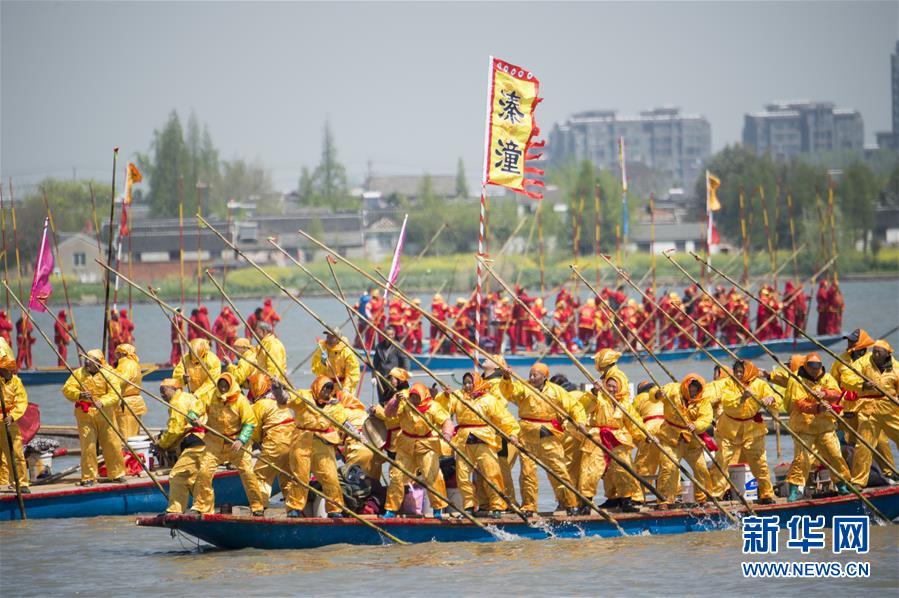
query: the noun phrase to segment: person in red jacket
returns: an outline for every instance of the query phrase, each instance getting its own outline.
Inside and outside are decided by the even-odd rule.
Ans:
[[[128,309],[121,309],[119,313],[120,333],[120,344],[134,344],[134,334],[133,334],[135,327],[134,323],[129,319]]]
[[[11,334],[13,329],[13,325],[8,316],[5,310],[0,309],[0,336],[6,340],[8,344],[12,345]]]
[[[443,324],[447,324],[450,314],[450,307],[443,298],[440,293],[436,293],[432,299],[431,314],[434,319]],[[429,352],[432,353],[444,352],[445,336],[434,322],[430,323],[430,341]]]
[[[183,336],[186,332],[184,318],[180,308],[176,308],[176,312],[171,320],[170,332],[171,350],[169,364],[173,366],[179,364],[183,355],[182,348]]]
[[[522,333],[524,338],[522,343],[527,351],[533,351],[535,343],[545,344],[545,336],[542,328],[540,324],[548,312],[541,297],[534,297],[530,306],[530,310],[533,314],[533,318],[530,314],[527,314],[527,319],[522,326]]]
[[[834,335],[842,333],[842,326],[843,314],[845,307],[843,295],[837,282],[833,280],[828,295],[828,310],[830,314],[828,322],[827,334]]]
[[[404,314],[407,333],[405,341],[405,347],[409,352],[419,354],[422,352],[423,339],[422,320],[421,312],[417,308],[421,308],[421,301],[418,297],[412,300],[412,306],[407,307]]]
[[[272,298],[265,298],[263,305],[262,317],[263,321],[268,322],[271,326],[273,331],[274,331],[276,324],[280,322],[281,318],[274,308],[272,302]]]
[[[54,343],[59,354],[58,361],[58,366],[64,366],[67,362],[67,349],[68,345],[71,340],[70,332],[73,325],[67,322],[67,314],[65,310],[59,310],[54,327]]]
[[[239,323],[238,319],[231,310],[230,306],[224,306],[218,317],[216,319],[213,326],[213,333],[216,343],[216,353],[219,358],[233,360],[234,358],[234,353],[229,347],[233,345],[237,337],[237,330]]]
[[[118,311],[112,310],[110,314],[110,318],[108,324],[108,343],[107,347],[108,353],[107,362],[115,368],[118,359],[115,350],[121,342],[122,332],[121,322],[119,320]]]
[[[17,369],[32,369],[32,347],[35,342],[35,339],[32,334],[33,330],[33,326],[28,316],[22,316],[17,320],[15,325],[17,337]]]
[[[394,331],[396,335],[396,338],[402,340],[405,336],[405,307],[403,301],[397,297],[395,297],[389,302],[388,324]]]
[[[365,340],[365,346],[369,349],[375,345],[376,335],[376,330],[384,330],[385,316],[385,300],[381,295],[378,289],[373,289],[371,293],[371,297],[366,307],[369,319],[373,324],[373,326],[367,326],[364,332]]]
[[[596,304],[594,299],[590,298],[578,310],[577,323],[578,333],[578,337],[581,342],[584,349],[590,348],[596,335]]]
[[[784,293],[783,316],[791,323],[799,329],[804,329],[808,306],[801,281],[794,286],[793,281],[789,280],[785,283]],[[787,327],[793,329],[793,337],[798,338],[800,333],[791,327]],[[789,330],[785,330],[785,336],[789,336]]]
[[[206,306],[200,305],[198,312],[198,317],[197,322],[202,328],[202,336],[211,342],[212,340],[212,336],[211,332],[212,326],[208,314],[208,310]]]
[[[817,328],[817,335],[825,335],[830,327],[829,323],[831,314],[829,308],[829,286],[827,278],[820,280],[816,294],[816,309],[818,313]]]

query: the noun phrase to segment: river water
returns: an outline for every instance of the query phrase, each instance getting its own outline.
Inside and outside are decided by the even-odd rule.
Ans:
[[[872,528],[870,555],[832,555],[828,550],[806,556],[782,546],[777,560],[869,561],[872,577],[862,580],[744,580],[740,570],[740,534],[735,531],[613,539],[508,541],[491,544],[438,544],[380,547],[335,546],[305,551],[220,551],[157,529],[136,528],[131,517],[98,518],[0,523],[0,581],[6,593],[13,587],[18,595],[94,593],[99,589],[116,594],[146,594],[170,591],[228,595],[321,594],[477,594],[621,595],[635,590],[650,594],[715,592],[721,594],[836,590],[853,594],[899,590],[899,527]],[[892,280],[843,283],[846,300],[845,330],[864,327],[875,337],[899,323],[899,282]],[[277,298],[275,303],[284,318],[277,331],[287,347],[290,368],[307,356],[322,327],[299,307]],[[135,303],[136,341],[142,361],[166,361],[169,349],[169,327],[158,306]],[[45,423],[74,424],[71,405],[62,398],[56,386],[29,387],[29,399],[39,404]],[[87,306],[74,308],[79,337],[85,346],[99,345],[101,308]],[[307,305],[332,326],[346,319],[346,312],[335,300],[309,298]],[[711,365],[704,361],[685,360],[668,364],[677,377],[691,371],[710,377]],[[768,436],[771,465],[792,459],[792,444],[786,437],[778,460],[774,437]],[[160,427],[165,422],[165,409],[148,398],[147,423]],[[540,478],[540,509],[551,509],[555,503],[545,477]],[[35,350],[36,365],[53,364],[52,354],[39,337]],[[647,377],[637,364],[627,364],[624,369],[633,382]],[[306,365],[291,379],[302,385],[312,380]],[[262,300],[241,300],[236,307],[247,314]],[[49,316],[37,315],[37,324],[52,332]],[[560,369],[575,381],[583,379],[573,367]],[[370,385],[361,394],[365,403],[371,402]],[[659,381],[666,382],[663,372],[652,368]],[[899,333],[887,339],[899,348]],[[768,358],[758,361],[764,367],[771,365]],[[217,313],[219,306],[215,302],[209,311]]]

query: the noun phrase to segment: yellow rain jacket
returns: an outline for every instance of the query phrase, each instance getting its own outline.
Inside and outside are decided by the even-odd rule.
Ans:
[[[767,412],[759,401],[764,398],[771,397],[775,399],[775,403],[770,407],[776,414],[782,407],[782,399],[760,375],[757,368],[747,361],[742,381],[754,398],[747,398],[745,401],[741,400],[743,389],[729,377],[725,379],[722,391],[722,415],[718,420],[715,434],[722,439],[732,441],[740,435],[744,438],[755,438],[767,435],[767,427],[761,416]]]
[[[664,401],[658,397],[655,386],[648,392],[641,393],[636,396],[634,400],[634,407],[649,432],[656,435],[664,420]]]
[[[323,386],[332,379],[325,376],[319,376],[313,382],[309,390],[301,389],[288,401],[288,405],[294,410],[297,430],[312,432],[323,441],[328,444],[335,445],[339,444],[341,439],[339,430],[332,421],[319,413],[312,405],[316,405],[321,410],[328,414],[341,425],[347,420],[347,413],[337,397],[333,396],[326,404],[319,403],[317,398]]]
[[[852,363],[853,368],[863,374],[863,378],[847,368],[843,371],[842,380],[842,386],[848,390],[857,392],[859,397],[857,411],[864,414],[873,414],[879,401],[889,401],[877,388],[863,389],[865,378],[877,383],[881,387],[889,391],[890,382],[889,377],[899,372],[899,363],[894,357],[890,356],[891,368],[882,372],[873,362],[873,354],[869,352]]]
[[[319,342],[319,349],[314,352],[311,367],[313,373],[319,376],[326,376],[332,379],[336,377],[342,390],[349,392],[355,392],[361,378],[359,361],[346,339],[343,339],[330,349],[323,340]],[[321,355],[324,350],[327,356],[327,361],[323,363]]]
[[[287,405],[279,405],[275,399],[268,395],[255,401],[252,405],[253,412],[259,423],[258,427],[254,430],[253,442],[260,442],[270,436],[284,437],[285,442],[289,442],[288,438],[295,432],[295,420],[293,410]]]
[[[208,423],[210,428],[214,429],[233,440],[237,439],[246,444],[250,441],[258,422],[251,405],[232,376],[227,373],[220,375],[220,378],[227,378],[230,384],[229,390],[223,394],[216,389],[213,398],[208,405]]]
[[[504,397],[518,406],[518,414],[521,422],[525,422],[529,425],[541,425],[558,437],[563,435],[563,422],[565,418],[550,405],[554,405],[563,412],[568,414],[576,423],[582,424],[586,422],[586,415],[580,402],[571,397],[563,388],[547,380],[542,390],[543,398],[525,384],[516,380],[503,379],[499,386]]]
[[[3,382],[0,379],[0,386],[2,386],[2,398],[8,416],[11,416],[14,422],[19,420],[24,414],[28,404],[28,399],[26,390],[21,380],[17,375],[13,374],[9,382]]]
[[[118,398],[111,385],[107,381],[103,374],[110,379],[114,377],[110,374],[99,371],[95,374],[91,375],[85,367],[80,367],[68,378],[62,389],[63,396],[75,404],[77,408],[83,408],[88,414],[93,407],[89,401],[84,401],[79,397],[83,387],[85,391],[90,392],[95,401],[105,407],[116,405]],[[104,360],[97,355],[90,355],[99,352],[91,350],[88,354],[97,361],[103,363],[102,367],[106,367]]]
[[[432,399],[428,401],[422,412],[409,401],[409,393],[404,391],[399,402],[396,416],[399,423],[401,434],[416,439],[434,437],[439,437],[434,431],[424,420],[428,421],[439,429],[450,415],[437,403]]]
[[[205,432],[201,427],[194,428],[194,426],[183,413],[195,415],[201,425],[207,421],[205,403],[192,394],[179,389],[171,399],[167,426],[158,439],[157,444],[164,449],[168,449],[178,446],[184,438],[191,433],[200,438],[204,438]]]
[[[502,443],[502,438],[484,420],[488,420],[508,436],[517,436],[520,429],[519,424],[502,404],[502,400],[494,395],[488,390],[489,385],[485,384],[481,390],[472,392],[475,396],[464,396],[465,400],[474,410],[465,405],[461,400],[453,396],[448,409],[450,414],[455,415],[457,424],[455,434],[453,438],[453,445],[460,449],[466,445],[469,436],[473,436],[479,439],[496,451],[500,450]]]
[[[248,347],[244,353],[240,356],[236,362],[228,365],[226,370],[234,376],[236,382],[242,387],[246,385],[249,377],[253,374],[260,372],[254,364],[258,364],[257,353],[258,347]]]
[[[287,374],[287,359],[285,347],[281,341],[273,334],[268,334],[260,340],[261,348],[256,349],[255,355],[257,360],[257,364],[272,378],[281,378]]]
[[[835,429],[835,418],[827,411],[818,413],[818,408],[821,403],[817,398],[811,395],[797,379],[791,378],[786,388],[785,400],[790,406],[789,426],[794,432],[815,435],[826,433]],[[825,395],[824,402],[837,403],[842,391],[832,376],[827,373],[823,373],[816,381],[800,376],[805,385],[816,391],[823,391]]]
[[[216,393],[215,382],[221,373],[221,362],[211,350],[207,339],[195,339],[190,342],[190,351],[182,357],[181,361],[175,366],[172,376],[180,381],[184,375],[188,376],[188,390],[199,398],[209,403]]]
[[[605,348],[599,350],[595,356],[595,366],[603,382],[611,378],[615,379],[618,382],[619,394],[624,397],[623,403],[631,403],[629,380],[627,376],[617,365],[617,361],[621,357],[621,353],[612,349]]]
[[[629,431],[628,421],[620,408],[614,405],[604,394],[600,393],[595,399],[593,410],[588,415],[586,425],[591,436],[598,438],[601,430],[606,429],[610,430],[617,441],[621,444],[631,448],[635,446],[634,440]]]
[[[695,427],[695,431],[698,435],[704,432],[710,427],[713,417],[711,405],[702,392],[684,405],[685,397],[689,397],[688,390],[689,383],[694,380],[704,383],[701,377],[689,374],[681,383],[671,383],[664,385],[661,390],[672,400],[668,401],[662,399],[665,419],[659,433],[659,439],[670,446],[676,446],[681,438],[689,443],[694,437],[686,427],[691,422]]]
[[[142,372],[140,362],[134,346],[126,343],[117,346],[116,352],[119,357],[115,370],[121,378],[110,377],[110,381],[118,385],[119,391],[122,397],[128,404],[137,416],[147,414],[147,407],[141,396]]]

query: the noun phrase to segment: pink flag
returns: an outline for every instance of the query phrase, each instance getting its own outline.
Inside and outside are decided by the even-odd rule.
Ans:
[[[54,269],[54,257],[48,242],[47,236],[48,224],[48,218],[45,218],[45,222],[43,234],[39,252],[35,268],[28,309],[40,312],[47,312],[46,308],[43,303],[48,300],[52,292],[52,286],[50,281],[50,277]]]
[[[403,249],[408,215],[405,215],[402,225],[392,261],[390,272],[389,272],[387,288],[385,290],[385,305],[389,296],[390,288],[395,284],[400,268],[400,260]]]

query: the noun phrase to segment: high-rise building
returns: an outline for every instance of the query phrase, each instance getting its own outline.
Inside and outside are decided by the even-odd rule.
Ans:
[[[766,106],[764,111],[745,115],[742,144],[754,148],[759,155],[769,153],[777,160],[787,160],[801,153],[812,153],[842,150],[862,150],[864,143],[864,129],[862,116],[857,110],[837,108],[831,102],[791,101],[773,103]]]
[[[892,131],[876,133],[878,147],[889,149],[899,150],[899,41],[897,41],[894,53],[891,56],[891,81],[892,103]]]
[[[641,112],[638,116],[619,116],[615,111],[601,110],[578,113],[555,125],[550,135],[547,151],[551,162],[558,163],[572,157],[578,160],[588,159],[602,169],[618,169],[618,138],[624,137],[627,163],[641,163],[670,175],[674,183],[692,188],[704,162],[711,152],[711,130],[708,121],[700,115],[681,114],[679,108],[663,107]]]

